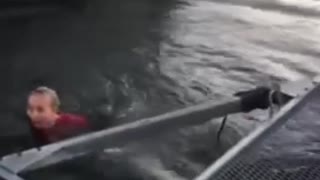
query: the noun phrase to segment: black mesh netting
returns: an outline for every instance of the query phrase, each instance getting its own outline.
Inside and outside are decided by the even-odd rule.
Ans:
[[[320,160],[304,159],[298,160],[293,157],[292,159],[283,159],[279,160],[271,159],[263,159],[251,162],[249,159],[243,159],[235,161],[229,165],[223,170],[216,175],[216,177],[212,177],[212,180],[313,180],[320,179]],[[286,167],[280,164],[286,161],[290,163],[293,159],[295,161],[296,167]],[[289,166],[293,165],[287,164]]]
[[[319,86],[312,96],[308,97],[305,105],[298,109],[292,112],[293,116],[273,132],[265,136],[258,142],[253,144],[245,150],[238,154],[235,159],[234,159],[227,164],[219,171],[213,175],[210,179],[215,180],[315,180],[320,179],[320,92]]]

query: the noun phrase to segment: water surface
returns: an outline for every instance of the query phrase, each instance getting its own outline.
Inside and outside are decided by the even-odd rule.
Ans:
[[[57,89],[62,98],[64,110],[89,115],[94,124],[106,127],[179,108],[210,99],[220,100],[231,96],[236,91],[250,88],[257,85],[268,84],[270,78],[282,82],[316,75],[320,71],[319,52],[319,2],[310,0],[303,1],[291,0],[230,0],[226,1],[212,0],[190,0],[172,1],[140,0],[134,1],[94,0],[66,8],[57,7],[45,13],[33,13],[26,16],[12,16],[1,19],[0,47],[2,47],[1,76],[2,85],[1,92],[0,115],[3,124],[1,130],[3,136],[20,134],[28,135],[28,127],[23,117],[26,95],[33,88],[39,85],[46,85]],[[249,122],[241,117],[233,117],[225,133],[223,147],[216,147],[214,142],[217,125],[216,121],[197,127],[184,129],[153,139],[157,144],[150,142],[139,143],[132,145],[119,157],[103,157],[108,160],[98,160],[96,169],[110,179],[111,174],[119,174],[123,171],[131,171],[139,179],[190,179],[200,172],[227,148],[252,129],[255,122]],[[115,169],[113,173],[101,168],[105,166]],[[75,173],[71,173],[66,179],[72,179]]]

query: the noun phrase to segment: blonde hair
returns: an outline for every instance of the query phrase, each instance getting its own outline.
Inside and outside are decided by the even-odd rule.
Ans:
[[[59,111],[60,105],[61,104],[60,101],[59,97],[56,91],[50,88],[43,86],[37,88],[31,92],[30,96],[33,95],[41,94],[42,95],[47,95],[51,97],[52,101],[52,107],[57,111]]]

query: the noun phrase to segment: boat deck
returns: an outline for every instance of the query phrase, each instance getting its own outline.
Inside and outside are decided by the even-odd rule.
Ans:
[[[292,104],[293,108],[285,109],[282,113],[263,128],[259,129],[249,137],[245,139],[227,153],[219,160],[211,166],[201,175],[196,180],[313,180],[320,179],[320,89],[320,85],[310,92],[307,96]]]

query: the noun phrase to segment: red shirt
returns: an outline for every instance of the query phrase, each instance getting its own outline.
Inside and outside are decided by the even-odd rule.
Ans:
[[[54,126],[48,129],[35,129],[34,127],[34,133],[35,137],[39,143],[41,145],[55,142],[74,136],[79,134],[89,129],[89,127],[88,122],[86,118],[81,116],[70,114],[61,114],[59,118],[56,121]]]

